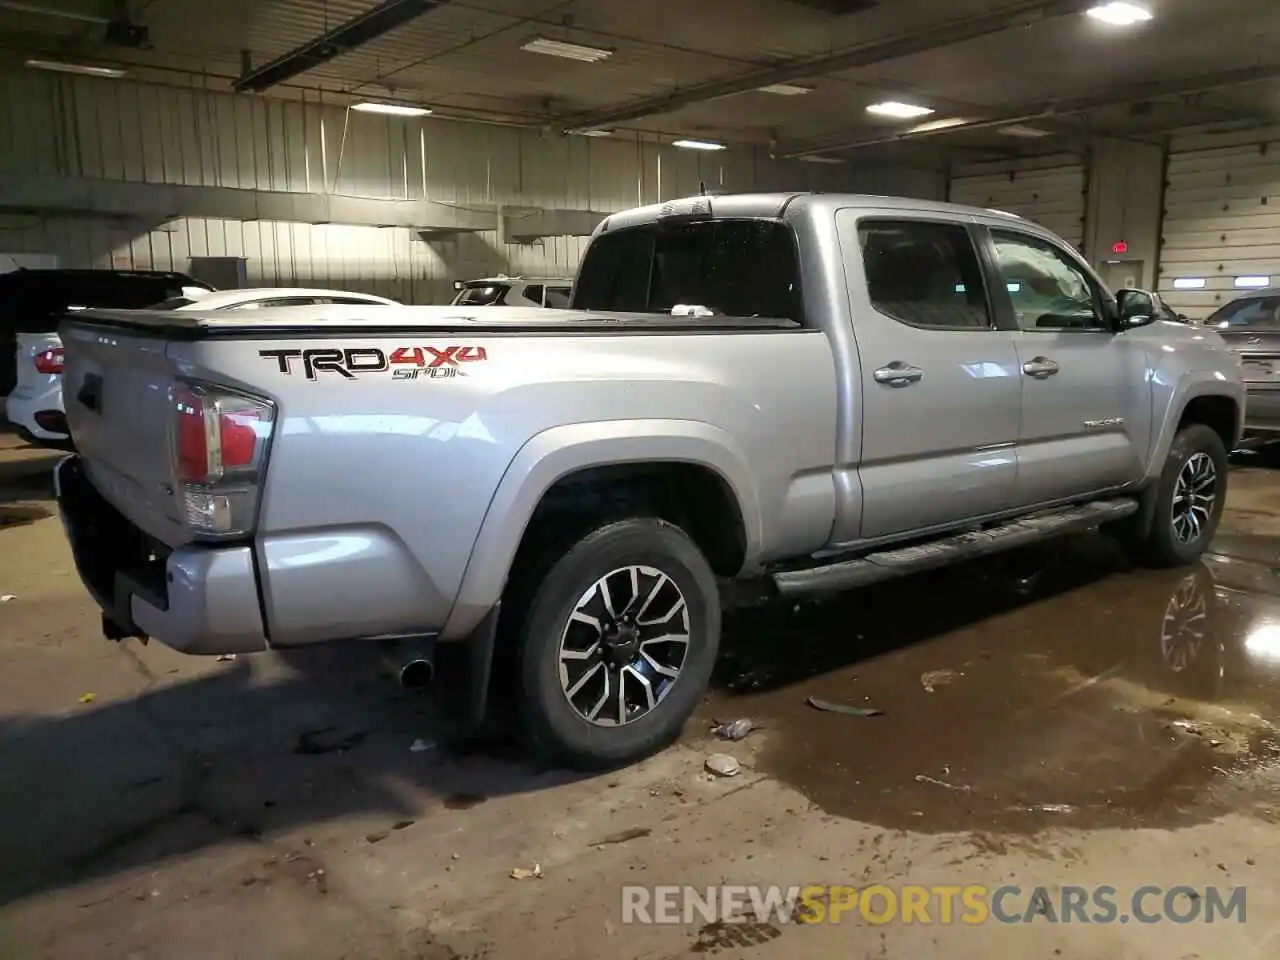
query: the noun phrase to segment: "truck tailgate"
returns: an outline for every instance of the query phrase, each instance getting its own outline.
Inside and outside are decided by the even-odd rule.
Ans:
[[[170,411],[169,392],[175,370],[167,358],[164,337],[143,329],[132,330],[98,327],[80,319],[65,322],[61,330],[65,353],[63,393],[68,424],[78,453],[83,457],[88,477],[104,498],[136,525],[163,542],[174,546],[190,538],[180,518],[180,504],[174,491],[170,449]]]

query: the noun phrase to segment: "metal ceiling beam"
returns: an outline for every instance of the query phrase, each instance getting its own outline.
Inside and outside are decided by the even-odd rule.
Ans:
[[[264,65],[243,74],[232,86],[238,92],[261,92],[359,47],[444,5],[450,0],[384,0],[371,9],[316,37]]]
[[[1181,96],[1280,78],[1280,64],[1263,67],[1251,67],[1171,81],[1150,81],[1087,96],[1049,101],[1012,108],[1003,114],[934,129],[927,124],[895,133],[857,139],[833,139],[824,142],[793,146],[779,153],[784,159],[794,159],[821,154],[852,150],[871,146],[1049,119],[1055,120],[1116,105],[1160,98]]]
[[[910,32],[828,55],[794,60],[663,94],[600,110],[585,111],[564,118],[565,129],[597,128],[675,111],[694,104],[759,88],[882,63],[954,45],[1036,22],[1078,14],[1092,4],[1083,0],[1023,0],[992,12]]]

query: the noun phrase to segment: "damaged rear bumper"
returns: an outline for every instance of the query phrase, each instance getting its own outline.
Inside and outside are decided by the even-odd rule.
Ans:
[[[103,630],[108,639],[153,638],[186,654],[222,654],[258,651],[267,648],[251,546],[243,545],[211,548],[184,546],[172,550],[145,534],[99,494],[86,475],[80,457],[74,455],[62,459],[54,469],[55,490],[60,514],[79,576],[103,612]]]

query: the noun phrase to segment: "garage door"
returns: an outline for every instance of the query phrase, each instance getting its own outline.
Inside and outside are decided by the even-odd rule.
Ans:
[[[1081,158],[1070,153],[1040,158],[960,165],[953,168],[948,197],[952,202],[1000,210],[1030,219],[1055,232],[1080,250],[1083,243],[1086,205],[1086,168]]]
[[[1219,134],[1191,134],[1173,138],[1169,160],[1160,259],[1159,289],[1170,305],[1194,318],[1202,318],[1225,302],[1253,288],[1280,285],[1280,126],[1266,129]]]

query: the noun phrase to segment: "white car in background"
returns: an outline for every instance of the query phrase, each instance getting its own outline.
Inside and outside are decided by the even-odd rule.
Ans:
[[[6,404],[6,416],[28,440],[44,445],[64,446],[70,439],[66,426],[62,392],[63,349],[58,333],[17,333],[16,338],[17,382]],[[336,290],[301,288],[256,288],[209,291],[194,287],[183,287],[182,294],[162,301],[146,309],[215,311],[256,309],[327,304],[383,306],[399,306],[398,301],[374,295]]]
[[[451,306],[528,306],[562,309],[568,309],[573,280],[568,278],[541,278],[511,277],[500,275],[496,277],[454,282],[456,294]]]

